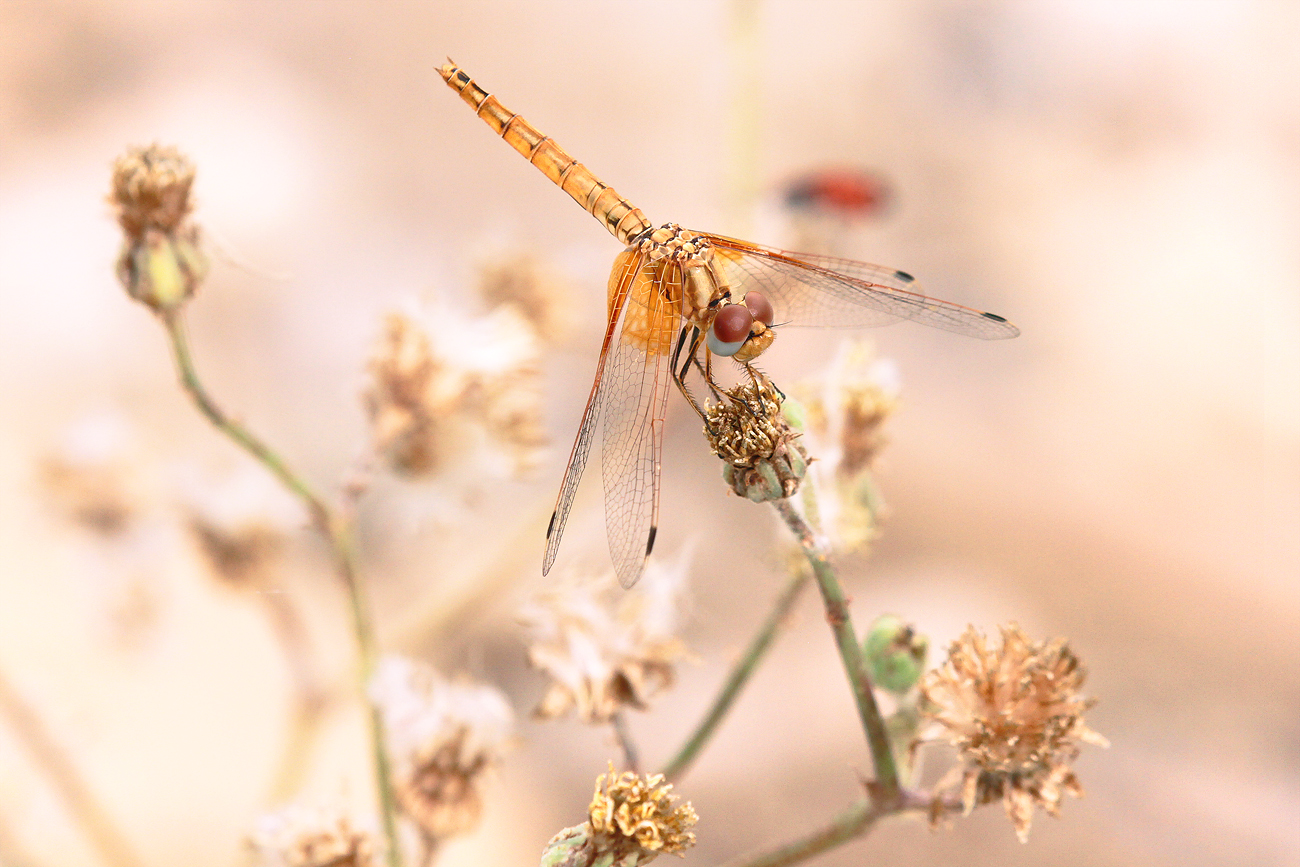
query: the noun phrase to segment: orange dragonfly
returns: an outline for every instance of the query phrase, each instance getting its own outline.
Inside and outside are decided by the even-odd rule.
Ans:
[[[987,340],[1015,337],[1020,331],[1003,317],[924,296],[910,273],[850,260],[780,250],[710,233],[689,231],[671,223],[655,228],[641,211],[595,177],[550,138],[504,106],[451,61],[439,70],[446,83],[500,136],[596,218],[626,247],[615,260],[608,286],[607,325],[593,383],[547,533],[543,574],[552,567],[599,421],[604,418],[602,455],[607,533],[611,557],[621,584],[630,588],[641,576],[656,539],[665,412],[670,381],[675,383],[698,413],[700,409],[684,380],[693,365],[712,389],[711,355],[728,356],[746,365],[774,342],[778,322],[814,326],[862,327],[907,320]]]

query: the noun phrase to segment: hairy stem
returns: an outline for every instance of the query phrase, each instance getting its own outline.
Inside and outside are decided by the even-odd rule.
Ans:
[[[851,686],[872,757],[876,780],[872,788],[873,802],[882,809],[888,809],[897,803],[900,796],[900,782],[885,722],[877,706],[856,633],[851,622],[847,601],[831,566],[827,554],[805,522],[784,498],[772,503],[804,550],[822,594],[827,620],[832,629],[838,650]]]
[[[801,573],[791,577],[762,625],[739,660],[735,664],[708,711],[686,742],[662,770],[665,777],[674,782],[683,775],[715,732],[773,642],[807,582],[808,573]]]
[[[401,855],[396,831],[395,802],[391,787],[390,765],[384,741],[383,724],[380,709],[366,696],[366,688],[377,659],[377,652],[369,615],[357,574],[351,522],[337,518],[323,499],[272,450],[245,428],[222,411],[208,393],[196,371],[179,309],[168,309],[160,317],[169,336],[181,384],[199,410],[209,421],[266,467],[306,505],[314,523],[329,543],[337,574],[346,589],[359,659],[359,676],[363,700],[367,701],[373,762],[387,845],[388,867],[401,867]]]

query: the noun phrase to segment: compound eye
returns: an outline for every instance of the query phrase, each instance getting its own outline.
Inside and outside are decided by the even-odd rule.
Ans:
[[[775,316],[774,309],[770,301],[762,293],[755,291],[750,291],[743,297],[743,303],[750,311],[754,319],[768,326],[773,324]]]
[[[717,312],[707,335],[707,344],[710,351],[717,355],[728,357],[736,354],[749,336],[755,317],[744,304],[729,304]]]

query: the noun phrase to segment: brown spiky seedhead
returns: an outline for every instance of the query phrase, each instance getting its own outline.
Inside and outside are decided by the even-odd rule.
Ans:
[[[957,748],[960,762],[936,788],[936,794],[959,784],[965,814],[976,806],[1001,800],[1022,842],[1027,841],[1035,805],[1056,817],[1064,793],[1080,797],[1083,790],[1071,767],[1083,742],[1106,747],[1106,739],[1086,726],[1082,716],[1095,702],[1079,695],[1086,672],[1064,640],[1033,642],[1014,624],[1002,628],[1000,646],[993,647],[972,627],[950,646],[946,663],[922,677],[919,688],[929,707],[923,711],[933,724],[913,745],[913,750],[925,741],[945,741]],[[941,818],[941,808],[931,816]]]
[[[119,222],[129,240],[141,240],[148,229],[157,229],[164,232],[174,232],[191,211],[190,193],[195,174],[194,165],[175,148],[155,144],[145,147],[132,147],[114,162],[110,200],[117,208]]]
[[[680,854],[695,844],[695,835],[690,829],[697,823],[698,817],[690,803],[672,807],[678,797],[672,794],[672,787],[660,773],[643,777],[630,772],[616,773],[611,762],[608,773],[597,777],[593,798],[589,806],[589,824],[599,850],[609,852],[640,850],[645,853],[663,853]],[[643,855],[638,864],[650,860]]]
[[[110,197],[125,237],[116,267],[117,276],[130,295],[160,313],[174,312],[194,294],[207,272],[208,262],[201,248],[198,228],[187,219],[191,208],[190,193],[195,173],[193,165],[175,149],[156,145],[143,148],[132,148],[114,163]]]
[[[800,434],[791,427],[783,411],[784,395],[764,376],[755,371],[753,376],[734,388],[724,390],[723,399],[716,403],[705,403],[706,424],[704,431],[712,451],[724,461],[724,478],[736,493],[756,502],[785,498],[795,494],[807,468],[808,456],[798,440]]]

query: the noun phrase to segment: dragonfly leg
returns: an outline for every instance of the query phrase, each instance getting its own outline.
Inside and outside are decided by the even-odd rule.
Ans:
[[[698,330],[689,324],[682,328],[674,348],[672,360],[672,376],[679,389],[690,405],[708,427],[708,418],[687,385],[685,379],[693,362],[698,366],[696,357],[700,341]],[[689,343],[688,358],[679,365],[683,351]]]

